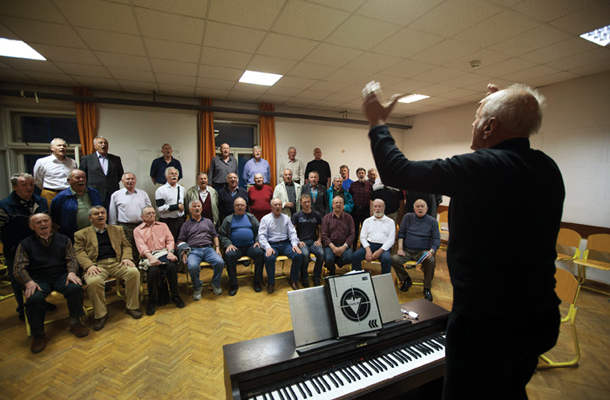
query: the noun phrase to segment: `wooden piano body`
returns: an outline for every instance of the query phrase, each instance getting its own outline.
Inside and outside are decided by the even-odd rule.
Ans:
[[[353,361],[374,357],[390,349],[427,337],[444,333],[449,315],[448,311],[426,300],[420,299],[400,305],[404,309],[417,312],[419,316],[417,320],[403,321],[387,324],[378,336],[343,339],[334,341],[320,350],[299,354],[295,346],[293,331],[284,332],[277,334],[223,346],[226,399],[255,399],[258,394],[314,376],[336,366],[349,364]],[[361,398],[388,399],[440,378],[444,375],[444,349],[442,358],[404,373],[390,380],[364,387],[359,387],[350,395],[346,395],[340,398]],[[307,398],[316,398],[315,394]]]

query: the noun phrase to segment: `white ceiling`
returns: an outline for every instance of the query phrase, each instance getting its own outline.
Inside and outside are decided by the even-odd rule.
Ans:
[[[379,80],[387,93],[421,93],[432,97],[412,104],[400,104],[394,112],[396,116],[414,115],[479,100],[484,94],[488,81],[504,85],[516,82],[542,86],[610,70],[610,50],[579,38],[580,34],[610,24],[610,0],[207,0],[0,0],[0,36],[25,41],[47,58],[47,62],[0,57],[0,81],[51,85],[76,86],[124,92],[157,93],[187,97],[210,97],[216,100],[266,102],[280,105],[341,111],[359,111],[361,103],[361,89],[370,80]],[[238,79],[246,69],[283,74],[283,78],[272,87],[239,83]],[[470,66],[470,60],[481,60],[481,66],[475,69]]]

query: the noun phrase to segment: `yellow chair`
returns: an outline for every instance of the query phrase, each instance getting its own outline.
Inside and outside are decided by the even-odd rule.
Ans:
[[[574,260],[580,258],[580,250],[581,236],[576,231],[569,229],[565,228],[561,228],[558,235],[556,247],[557,253],[557,260],[567,261]]]
[[[595,234],[589,236],[587,240],[587,247],[583,254],[582,259],[575,259],[573,262],[578,265],[578,282],[583,288],[605,294],[610,295],[608,292],[585,286],[586,280],[586,268],[593,268],[605,271],[610,271],[610,234]]]
[[[200,275],[200,279],[202,282],[202,286],[209,286],[213,276],[212,265],[209,263],[201,261],[200,266],[201,270]],[[189,290],[193,288],[193,284],[190,278],[190,275],[187,269],[186,274],[186,294],[189,295]]]
[[[6,264],[6,260],[3,253],[3,245],[0,241],[0,288],[11,286],[10,280],[8,276],[8,267]],[[4,295],[0,295],[0,301],[15,296],[11,289],[10,293]]]
[[[438,248],[447,251],[447,245],[449,238],[448,215],[448,211],[444,211],[439,214],[439,230],[441,237],[441,246]]]
[[[557,268],[555,278],[557,282],[555,290],[559,298],[563,301],[570,304],[569,310],[566,316],[560,322],[569,322],[571,326],[574,345],[575,356],[571,361],[561,362],[552,361],[548,356],[542,355],[539,357],[542,362],[538,364],[538,369],[542,369],[577,366],[580,358],[580,351],[575,322],[578,309],[576,303],[580,288],[578,281],[571,273],[561,268]]]

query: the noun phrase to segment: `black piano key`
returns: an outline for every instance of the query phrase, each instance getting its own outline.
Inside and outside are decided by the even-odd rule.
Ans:
[[[392,352],[385,355],[389,358],[394,362],[397,367],[398,365],[398,363],[403,364],[404,364],[404,361],[398,357]]]
[[[425,348],[418,344],[414,344],[412,348],[417,351],[421,354],[424,355],[426,355],[430,352]]]
[[[321,392],[321,390],[317,385],[313,377],[309,382],[313,387],[318,394],[322,393]]]
[[[375,360],[371,360],[376,363],[378,367],[379,368],[384,371],[386,371],[388,370],[388,366],[387,366],[378,358],[373,359]]]
[[[421,358],[421,354],[420,354],[417,352],[411,347],[406,347],[402,349],[404,351],[411,355],[416,359]]]
[[[382,355],[382,359],[391,365],[389,366],[391,367],[397,367],[398,365],[398,363],[397,363],[386,354],[387,355]]]
[[[403,364],[406,362],[410,361],[406,359],[406,356],[405,356],[398,351],[395,351],[391,354],[398,360]]]
[[[314,377],[315,380],[322,392],[326,392],[327,390],[324,384],[320,381],[319,377]]]
[[[431,345],[428,341],[424,341],[426,342],[422,342],[421,345],[426,348],[432,353],[434,353],[436,351],[435,347]]]
[[[342,387],[344,384],[343,382],[335,371],[331,371],[331,374]]]
[[[358,372],[354,366],[348,366],[349,369],[355,377],[359,380],[361,380],[361,378]]]
[[[292,386],[288,386],[288,390],[289,390],[291,395],[294,400],[298,400],[298,398],[294,391],[293,392]]]
[[[322,375],[321,374],[318,378],[324,385],[329,392],[331,389],[331,387],[326,378]]]
[[[280,399],[281,400],[285,400],[285,399],[282,393],[281,388],[277,389],[277,391],[278,395],[279,393]]]
[[[307,382],[303,381],[301,384],[304,388],[308,395],[308,396],[312,396],[312,393]]]
[[[372,360],[369,360],[367,361],[369,366],[372,367],[375,372],[378,373],[380,372],[379,368],[377,367],[375,363],[372,362]]]
[[[368,376],[372,376],[374,374],[371,371],[364,362],[363,360],[362,362],[357,365],[359,365],[370,375]]]
[[[354,367],[363,377],[367,377],[368,375],[361,366],[360,363],[356,363],[355,362]]]
[[[332,374],[332,372],[329,372],[327,375],[329,379],[335,386],[336,387],[338,388],[339,386],[338,382],[335,380]]]
[[[301,394],[301,395],[303,398],[307,398],[308,397],[305,393],[305,392],[301,386],[302,385],[298,382],[297,381],[296,385]]]
[[[427,343],[430,346],[434,348],[434,349],[438,351],[442,350],[442,346],[441,346],[433,340],[428,340]]]
[[[351,378],[351,380],[355,382],[356,380],[356,378],[352,373],[349,368],[347,366],[343,369],[347,375]]]
[[[347,381],[349,383],[353,382],[352,381],[350,377],[341,369],[341,370],[338,371],[344,376],[344,377]]]

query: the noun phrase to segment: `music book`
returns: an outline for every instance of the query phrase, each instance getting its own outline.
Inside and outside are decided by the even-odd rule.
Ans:
[[[326,278],[326,292],[332,317],[336,330],[337,337],[341,338],[354,335],[382,330],[382,322],[373,284],[371,276],[369,272],[359,272],[336,276],[330,276]]]

